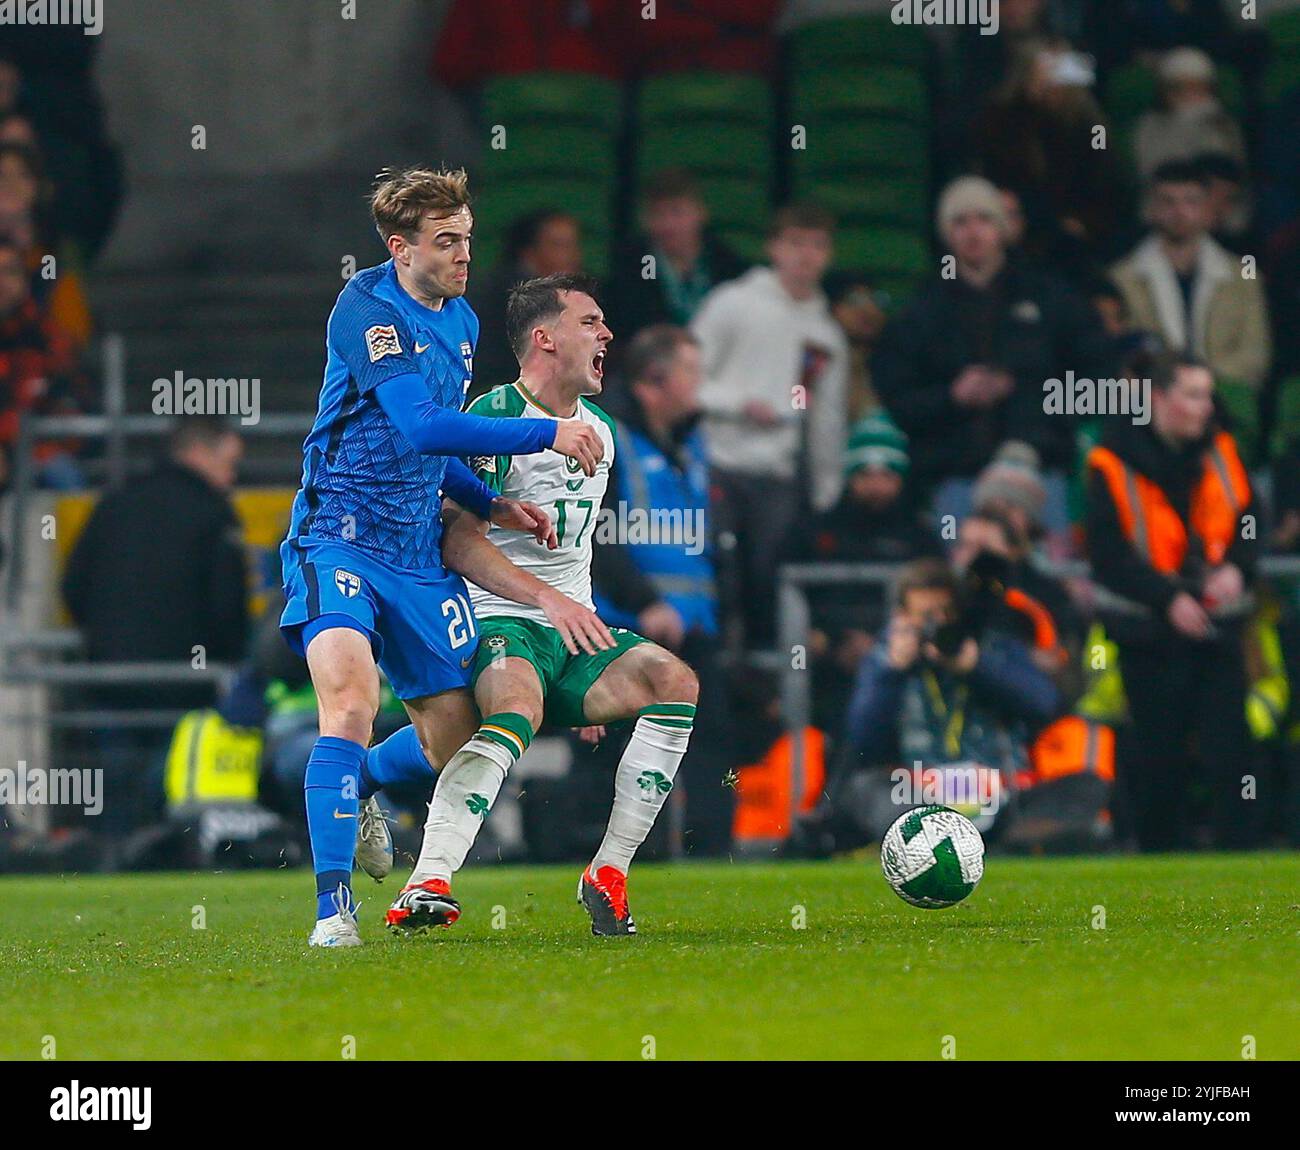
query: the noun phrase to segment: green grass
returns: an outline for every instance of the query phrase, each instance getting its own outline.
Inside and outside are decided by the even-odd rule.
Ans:
[[[946,911],[913,910],[890,893],[873,858],[830,863],[640,866],[633,872],[633,905],[642,933],[637,939],[594,940],[574,896],[577,868],[478,868],[463,873],[456,886],[467,913],[455,928],[419,939],[390,938],[377,923],[397,883],[360,888],[365,948],[308,952],[310,878],[303,872],[0,879],[0,1059],[40,1058],[44,1035],[55,1037],[59,1059],[340,1058],[351,1034],[357,1059],[640,1058],[649,1035],[658,1058],[807,1058],[936,1059],[950,1034],[958,1058],[1240,1059],[1243,1036],[1254,1035],[1259,1059],[1300,1058],[1297,952],[1300,907],[1300,855],[1260,855],[1028,861],[992,858],[982,885],[965,904]],[[191,927],[197,905],[204,907],[206,930]],[[493,907],[504,907],[504,929],[493,929]],[[1105,930],[1092,926],[1097,906],[1105,907]],[[793,928],[797,906],[806,912],[806,929]]]

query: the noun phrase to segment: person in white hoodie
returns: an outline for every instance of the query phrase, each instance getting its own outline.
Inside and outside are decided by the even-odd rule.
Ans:
[[[819,511],[832,505],[839,495],[845,434],[849,351],[846,337],[832,315],[821,284],[833,256],[834,218],[814,205],[792,205],[774,214],[766,249],[772,266],[758,267],[710,292],[691,323],[701,347],[705,377],[701,398],[714,477],[722,491],[736,540],[748,643],[766,643],[773,633],[775,573],[778,549],[790,525],[807,505]]]
[[[1271,344],[1266,297],[1259,279],[1246,276],[1247,267],[1209,235],[1212,210],[1203,172],[1191,161],[1170,161],[1155,171],[1147,197],[1146,216],[1154,231],[1110,271],[1124,300],[1131,328],[1158,333],[1170,350],[1192,356],[1207,364],[1219,382],[1231,381],[1258,389],[1267,377],[1271,362]]]

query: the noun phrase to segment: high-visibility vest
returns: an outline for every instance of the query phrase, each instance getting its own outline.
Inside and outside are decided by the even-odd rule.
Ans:
[[[1033,628],[1032,649],[1051,653],[1055,655],[1063,655],[1064,651],[1060,643],[1056,624],[1049,610],[1039,601],[1017,588],[1009,588],[1004,592],[1003,600],[1007,607],[1020,613],[1028,619]]]
[[[1053,722],[1038,735],[1030,750],[1032,773],[1028,780],[1020,780],[1030,784],[1041,783],[1082,772],[1092,772],[1108,782],[1113,782],[1115,775],[1115,732],[1111,727],[1076,715],[1067,715]]]
[[[1188,545],[1188,529],[1158,485],[1136,471],[1106,447],[1094,447],[1087,455],[1087,465],[1098,470],[1104,477],[1126,537],[1144,560],[1166,575],[1181,572]],[[1250,484],[1231,435],[1218,431],[1204,455],[1201,477],[1193,493],[1190,510],[1190,527],[1202,544],[1205,559],[1213,566],[1221,563],[1238,531],[1241,514],[1250,502]]]
[[[263,740],[261,729],[232,727],[214,710],[196,710],[186,714],[176,728],[166,759],[165,788],[169,807],[179,808],[208,803],[252,803],[257,799]]]
[[[733,835],[740,842],[783,841],[791,834],[790,815],[794,797],[793,740],[788,731],[776,740],[758,763],[738,768],[737,797],[733,823]],[[804,755],[802,786],[797,805],[799,814],[811,811],[820,798],[825,782],[825,735],[815,727],[805,727],[801,733]]]

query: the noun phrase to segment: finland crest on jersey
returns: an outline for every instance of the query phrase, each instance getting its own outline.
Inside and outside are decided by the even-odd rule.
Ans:
[[[347,598],[355,597],[361,589],[361,581],[360,577],[349,571],[342,569],[335,569],[335,584],[340,593]]]

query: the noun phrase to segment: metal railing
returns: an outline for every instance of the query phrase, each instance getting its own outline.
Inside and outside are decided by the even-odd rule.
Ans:
[[[811,628],[811,606],[807,589],[815,587],[852,585],[878,589],[886,603],[892,601],[895,581],[906,564],[864,563],[805,563],[781,566],[778,575],[777,610],[777,635],[782,648],[773,654],[773,665],[779,661],[781,710],[785,729],[791,739],[792,771],[790,827],[797,819],[804,786],[806,765],[804,741],[800,734],[812,721],[812,668],[800,669],[793,658],[794,650],[807,643]],[[1281,581],[1300,581],[1300,556],[1263,556],[1257,569],[1261,577]],[[1090,579],[1091,568],[1084,560],[1035,562],[1035,567],[1044,574],[1057,578]],[[1104,614],[1114,597],[1097,584],[1092,584],[1094,614]]]

